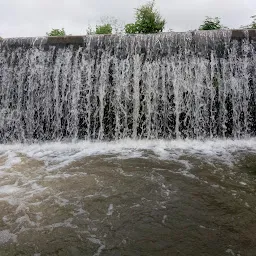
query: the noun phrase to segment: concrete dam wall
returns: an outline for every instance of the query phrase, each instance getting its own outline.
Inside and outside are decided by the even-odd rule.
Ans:
[[[256,30],[222,30],[218,31],[199,31],[179,33],[174,32],[149,35],[111,35],[28,38],[11,38],[0,41],[0,143],[72,139],[113,140],[126,138],[141,139],[164,139],[191,138],[195,139],[232,137],[237,138],[254,136],[256,132]]]

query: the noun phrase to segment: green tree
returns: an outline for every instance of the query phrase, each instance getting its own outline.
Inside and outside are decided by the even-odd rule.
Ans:
[[[217,30],[223,28],[225,28],[221,25],[220,20],[218,17],[212,18],[207,16],[204,22],[199,28],[199,30]]]
[[[48,36],[65,36],[66,34],[64,28],[60,29],[52,29],[51,32],[45,34]]]
[[[242,26],[241,28],[246,29],[256,29],[256,15],[252,16],[251,15],[252,23],[251,24],[246,26]]]
[[[125,33],[130,34],[134,34],[138,33],[138,29],[136,25],[136,22],[135,24],[131,23],[130,24],[126,24],[125,27]]]
[[[103,16],[102,18],[101,16],[99,23],[100,25],[104,25],[109,24],[112,28],[112,33],[117,34],[121,34],[123,31],[124,24],[114,17],[112,16]]]
[[[256,15],[250,17],[253,19],[253,20],[251,24],[251,29],[256,29]]]
[[[109,24],[104,24],[102,25],[96,26],[96,29],[95,34],[112,34],[112,26]]]
[[[155,1],[151,1],[144,5],[140,6],[140,7],[135,9],[135,23],[125,25],[125,33],[130,34],[142,33],[146,34],[151,33],[155,33],[162,32],[166,23],[166,22],[161,16],[159,12],[155,7]]]
[[[109,16],[103,16],[105,17],[101,17],[99,21],[98,21],[95,29],[94,29],[89,25],[86,31],[87,35],[100,34],[113,34],[111,33],[117,34],[121,34],[123,31],[123,26],[122,22],[118,21],[115,17]]]

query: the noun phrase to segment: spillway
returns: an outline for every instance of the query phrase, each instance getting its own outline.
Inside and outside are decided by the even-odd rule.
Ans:
[[[108,35],[29,38],[13,38],[0,41],[0,142],[26,142],[74,139],[98,140],[139,139],[172,139],[187,138],[194,139],[217,138],[246,138],[256,135],[256,53],[256,30],[221,30],[219,31],[198,31],[179,33],[174,32],[151,35]]]

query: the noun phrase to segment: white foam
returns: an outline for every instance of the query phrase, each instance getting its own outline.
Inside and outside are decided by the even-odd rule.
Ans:
[[[113,212],[113,204],[110,204],[108,210],[107,214],[108,216],[112,216]]]
[[[93,254],[93,256],[99,256],[104,248],[105,248],[105,246],[99,239],[92,237],[90,238],[88,238],[88,240],[95,244],[98,244],[99,246],[99,247],[96,253]]]
[[[49,170],[63,167],[75,161],[87,156],[98,155],[116,155],[120,158],[134,158],[142,157],[142,151],[150,151],[157,157],[164,160],[171,160],[176,159],[185,154],[192,154],[200,157],[217,158],[224,160],[227,162],[232,161],[232,154],[238,152],[249,152],[256,153],[256,138],[250,138],[241,140],[223,139],[207,140],[203,141],[199,140],[134,140],[128,139],[110,142],[101,142],[79,141],[74,143],[54,142],[39,144],[23,144],[1,145],[0,149],[0,153],[7,155],[8,159],[3,166],[0,167],[1,170],[10,168],[15,164],[19,164],[20,158],[16,156],[20,153],[26,156],[43,161]]]
[[[184,176],[190,178],[194,179],[198,179],[198,177],[197,177],[193,174],[186,170],[181,170],[179,173]],[[178,173],[177,171],[176,173]]]
[[[162,224],[165,224],[166,220],[168,216],[166,215],[164,215],[162,220]]]
[[[227,249],[226,252],[227,253],[232,254],[230,255],[235,256],[235,254],[232,249]]]
[[[7,156],[7,160],[5,162],[3,166],[0,166],[0,170],[7,169],[8,169],[15,165],[20,163],[21,161],[21,159],[17,156],[15,152],[11,150],[6,152],[2,151],[2,145],[0,151],[0,152],[5,153],[1,156]]]
[[[10,231],[8,230],[2,230],[4,231],[0,231],[0,245],[3,244],[4,244],[10,241],[15,242],[17,242],[17,236],[14,234],[10,233]]]
[[[12,194],[19,191],[20,190],[15,184],[13,185],[8,185],[0,186],[0,195],[3,194]]]

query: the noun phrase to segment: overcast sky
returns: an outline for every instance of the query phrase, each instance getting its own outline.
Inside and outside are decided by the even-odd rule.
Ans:
[[[89,23],[93,27],[102,16],[113,16],[122,22],[126,23],[130,23],[134,21],[134,8],[135,8],[147,2],[147,0],[0,0],[0,36],[5,37],[36,36],[43,36],[53,28],[65,28],[66,33],[76,35],[85,34]],[[166,30],[171,29],[175,31],[183,31],[197,29],[206,16],[217,16],[221,18],[222,24],[232,28],[238,28],[242,25],[246,25],[251,22],[250,17],[256,13],[256,0],[156,0],[156,5],[162,16],[167,20]]]

